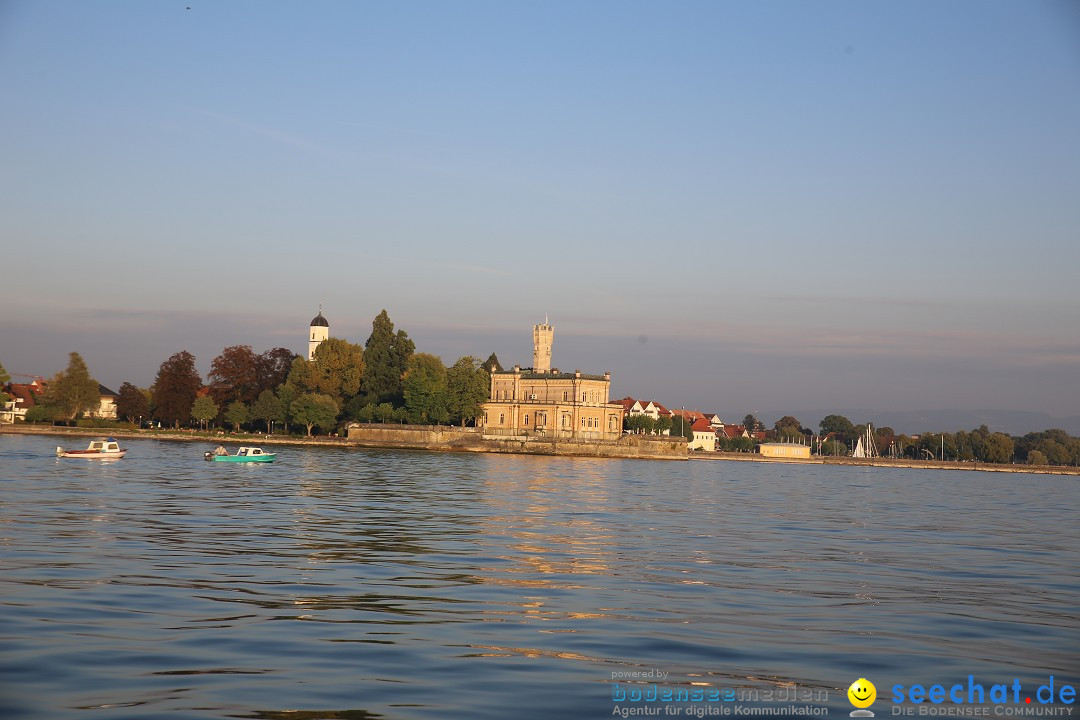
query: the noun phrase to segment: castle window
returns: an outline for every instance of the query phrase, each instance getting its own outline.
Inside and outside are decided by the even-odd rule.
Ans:
[[[529,425],[529,416],[527,413],[524,417],[524,425]]]
[[[502,425],[505,423],[505,414],[501,413],[500,412],[499,419],[499,424]]]

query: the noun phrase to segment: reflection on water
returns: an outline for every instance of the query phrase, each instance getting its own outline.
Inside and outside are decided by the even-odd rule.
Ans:
[[[879,687],[977,676],[991,682],[1044,683],[1048,675],[1078,679],[1077,534],[1071,515],[1077,499],[1076,479],[1065,477],[703,462],[680,463],[286,448],[274,465],[205,464],[198,445],[133,440],[127,458],[114,464],[54,458],[49,438],[0,436],[0,717],[117,717],[357,718],[610,716],[612,672],[663,669],[670,683],[698,687],[794,687],[828,691],[832,712],[850,710],[841,690],[857,677],[873,678]]]

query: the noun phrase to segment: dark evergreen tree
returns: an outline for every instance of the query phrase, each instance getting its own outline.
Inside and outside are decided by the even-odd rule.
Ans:
[[[403,330],[394,331],[394,327],[385,309],[373,320],[372,331],[365,345],[364,355],[366,367],[360,390],[367,403],[391,402],[401,404],[403,397],[403,376],[415,351],[415,344]]]

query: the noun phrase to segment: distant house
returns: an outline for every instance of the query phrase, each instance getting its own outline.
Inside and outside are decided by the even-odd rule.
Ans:
[[[733,439],[741,437],[746,438],[750,438],[751,436],[743,425],[730,424],[724,425],[720,429],[728,439]]]
[[[693,424],[691,428],[693,432],[693,438],[688,445],[688,450],[701,450],[707,452],[716,452],[716,432],[707,419],[703,417],[699,417]]]
[[[629,396],[612,402],[622,405],[625,411],[627,417],[639,415],[644,415],[656,420],[663,416],[670,416],[670,412],[662,405],[654,401],[647,401],[637,400]]]
[[[759,450],[760,454],[764,457],[771,458],[810,458],[810,446],[796,443],[781,443],[764,443],[760,445]]]
[[[613,403],[621,405],[624,410],[624,416],[628,418],[636,416],[644,416],[656,421],[663,417],[671,417],[671,412],[661,404],[655,401],[641,401],[628,396],[619,400],[613,401]],[[660,433],[666,435],[670,434],[670,430],[665,430]]]
[[[0,422],[12,423],[25,418],[27,410],[35,406],[44,390],[44,382],[36,379],[28,384],[22,384],[12,383],[4,390],[11,398],[0,411]]]
[[[115,420],[117,417],[117,404],[118,394],[109,389],[104,386],[99,384],[99,392],[100,396],[99,405],[96,409],[89,411],[88,415],[93,418],[104,419],[111,419]]]
[[[680,409],[678,410],[671,410],[671,416],[675,419],[682,418],[691,425],[699,419],[706,419],[706,415],[700,411],[692,410]]]

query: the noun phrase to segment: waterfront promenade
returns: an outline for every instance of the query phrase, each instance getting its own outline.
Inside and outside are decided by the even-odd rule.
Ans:
[[[808,459],[787,459],[765,458],[755,453],[730,452],[671,454],[624,454],[595,452],[595,444],[584,445],[579,453],[571,444],[565,442],[553,451],[534,448],[518,450],[511,446],[480,442],[459,444],[423,442],[404,439],[373,441],[332,436],[317,436],[273,435],[248,433],[234,434],[217,431],[176,430],[142,430],[11,425],[0,425],[0,434],[53,435],[61,442],[65,438],[81,438],[107,435],[119,438],[137,438],[191,442],[302,446],[307,447],[376,447],[446,452],[471,452],[645,459],[750,462],[771,464],[830,465],[938,470],[949,470],[1047,474],[1080,476],[1080,468],[1072,466],[1001,464],[978,462],[923,460],[883,458],[854,458],[843,456],[814,456]],[[419,426],[384,426],[390,430],[415,432]],[[447,426],[446,431],[461,430]]]

